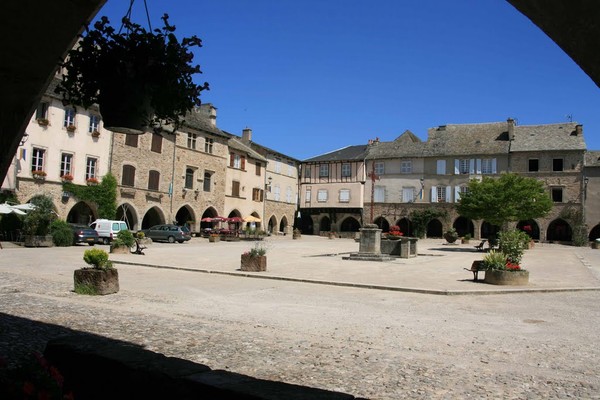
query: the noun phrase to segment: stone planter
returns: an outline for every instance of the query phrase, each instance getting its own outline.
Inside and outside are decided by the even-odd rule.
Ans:
[[[458,239],[458,236],[455,234],[453,234],[445,233],[443,236],[446,241],[451,244],[455,243]]]
[[[301,238],[301,233],[299,232],[294,231],[292,236],[293,240],[296,240]]]
[[[461,238],[461,244],[468,244],[470,243],[470,239]]]
[[[82,285],[93,287],[97,295],[105,295],[119,292],[118,270],[113,268],[107,269],[84,268],[74,271],[74,281],[75,287]]]
[[[25,235],[24,238],[24,247],[54,247],[52,236],[50,235],[41,236],[33,235]]]
[[[218,242],[220,242],[220,236],[209,236],[209,242],[213,243]]]
[[[328,234],[328,238],[331,239],[337,238],[336,237],[336,236],[335,232],[329,232]]]
[[[485,275],[484,282],[486,283],[498,285],[528,285],[529,279],[529,271],[523,270],[510,271],[508,270],[486,270]]]
[[[267,265],[267,256],[252,256],[248,254],[241,254],[241,265],[240,269],[243,271],[250,271],[255,272],[266,271]]]
[[[591,243],[592,250],[593,249],[600,249],[600,241],[596,240]]]
[[[129,254],[130,252],[130,248],[123,246],[119,246],[115,247],[111,245],[110,249],[110,253],[115,254]]]

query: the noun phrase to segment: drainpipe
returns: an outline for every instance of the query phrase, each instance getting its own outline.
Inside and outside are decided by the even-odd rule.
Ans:
[[[173,135],[173,146],[172,167],[171,186],[172,192],[170,198],[170,214],[169,216],[170,220],[166,222],[170,224],[173,220],[173,199],[175,191],[174,184],[175,170],[176,150],[177,134],[174,130]]]

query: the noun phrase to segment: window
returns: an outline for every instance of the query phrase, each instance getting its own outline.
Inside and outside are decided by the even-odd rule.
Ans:
[[[33,148],[32,155],[31,171],[43,171],[44,169],[44,164],[45,150],[43,149],[37,148]]]
[[[72,175],[72,166],[73,154],[63,153],[61,155],[60,171],[60,175],[61,177],[65,175]]]
[[[469,159],[460,159],[455,161],[457,161],[457,173],[460,174],[469,174],[470,170],[470,163]]]
[[[529,159],[528,164],[528,171],[531,172],[535,172],[539,171],[539,160],[537,159]]]
[[[237,154],[231,153],[230,156],[230,167],[244,170],[245,168],[245,157]]]
[[[121,184],[124,186],[129,186],[133,187],[135,184],[135,177],[136,169],[134,166],[128,165],[124,165],[122,169],[122,180]]]
[[[160,172],[155,170],[150,170],[149,172],[148,185],[148,189],[151,190],[159,190],[160,176]]]
[[[161,153],[162,151],[162,139],[163,139],[161,135],[154,133],[152,133],[152,137],[151,150],[152,152]]]
[[[325,177],[329,177],[329,165],[327,164],[323,164],[319,165],[319,177],[321,178]]]
[[[374,165],[374,170],[376,175],[382,175],[385,173],[384,162],[375,162]]]
[[[447,191],[445,186],[441,186],[439,187],[435,187],[436,191],[435,196],[435,202],[446,202],[447,200]]]
[[[339,202],[344,203],[348,203],[350,200],[350,190],[348,189],[341,189],[339,192]]]
[[[311,167],[306,165],[304,169],[304,178],[309,179],[311,178]]]
[[[411,173],[412,171],[412,161],[402,161],[401,164],[401,173]]]
[[[468,186],[455,186],[455,202],[458,202],[464,194],[468,193]]]
[[[131,134],[126,134],[125,137],[125,145],[138,148],[138,139],[139,135]]]
[[[232,196],[235,197],[239,197],[240,195],[240,182],[238,181],[232,181]]]
[[[341,171],[342,177],[351,177],[351,164],[342,164]]]
[[[281,160],[280,158],[276,158],[275,161],[275,171],[276,173],[280,173],[281,171]]]
[[[328,193],[326,189],[320,189],[318,190],[317,201],[320,202],[326,202],[328,197]]]
[[[406,203],[413,202],[414,200],[414,188],[410,187],[403,187],[402,190],[402,201]]]
[[[99,126],[100,118],[98,115],[92,114],[91,114],[89,118],[89,126],[88,131],[89,133],[98,132],[99,130]]]
[[[290,186],[289,185],[286,189],[286,202],[288,203],[292,203],[292,190]]]
[[[493,165],[493,159],[482,159],[481,162],[481,170],[482,174],[491,174],[495,173]]]
[[[381,202],[379,203],[385,202],[385,187],[381,186],[375,186],[374,191],[374,202]]]
[[[445,175],[446,173],[446,160],[437,160],[436,167],[436,173],[439,175]]]
[[[253,201],[263,202],[263,190],[258,188],[254,188],[252,197]]]
[[[563,202],[563,188],[552,188],[551,190],[553,203],[554,202],[560,203]]]
[[[561,158],[554,158],[553,161],[553,171],[556,172],[563,171],[563,159]]]
[[[274,200],[279,202],[281,194],[280,191],[280,187],[277,183],[273,188]]]
[[[213,153],[213,149],[214,139],[210,138],[205,138],[205,142],[204,151],[211,154]]]
[[[294,174],[294,164],[292,162],[288,162],[288,176],[292,176],[293,178]]]
[[[187,148],[196,150],[194,149],[196,149],[197,134],[188,132],[187,135]]]
[[[211,183],[212,175],[210,172],[206,172],[204,173],[203,190],[206,192],[210,192],[211,190]]]
[[[195,172],[194,169],[190,168],[186,168],[185,175],[185,180],[184,187],[187,189],[193,189],[194,185],[193,186],[194,172]]]
[[[46,120],[47,122],[48,116],[48,111],[49,103],[47,102],[41,102],[38,106],[36,110],[36,120]]]
[[[86,161],[86,170],[85,179],[96,178],[97,170],[97,158],[92,157],[88,157]]]
[[[261,176],[261,164],[260,162],[256,162],[255,167],[256,176]]]
[[[307,189],[305,193],[305,202],[311,202],[311,189]]]
[[[74,126],[75,124],[75,117],[76,113],[75,109],[70,108],[66,108],[68,109],[65,109],[65,116],[63,126],[65,127]]]

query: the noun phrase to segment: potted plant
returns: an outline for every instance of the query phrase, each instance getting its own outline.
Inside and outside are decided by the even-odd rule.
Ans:
[[[111,243],[110,252],[112,253],[129,254],[131,248],[135,246],[135,239],[132,233],[128,230],[120,230],[117,234],[115,239]]]
[[[88,29],[75,48],[70,51],[61,66],[67,70],[55,91],[63,96],[63,103],[82,106],[86,108],[98,103],[106,129],[113,131],[132,134],[141,134],[150,127],[172,124],[176,130],[184,114],[200,104],[200,92],[208,88],[208,84],[196,85],[192,79],[193,75],[201,72],[199,66],[191,64],[193,58],[192,47],[201,47],[201,40],[195,36],[184,38],[180,42],[175,35],[175,26],[168,24],[168,14],[163,14],[163,28],[148,31],[139,25],[130,21],[127,17],[122,19],[122,28],[118,31],[111,26],[107,17],[103,17],[95,23],[93,29]]]
[[[91,134],[91,135],[93,138],[97,138],[100,137],[100,132],[98,130],[94,130]]]
[[[72,182],[74,178],[74,176],[70,174],[66,174],[61,176],[61,179],[63,183],[70,182]]]
[[[52,247],[54,242],[50,233],[50,227],[52,223],[56,218],[54,211],[54,205],[52,199],[45,195],[36,195],[29,202],[35,206],[32,210],[28,211],[23,221],[24,243],[25,247]]]
[[[45,171],[41,170],[33,170],[32,173],[33,178],[36,179],[43,180],[46,178],[47,174]]]
[[[74,133],[76,129],[76,126],[72,124],[71,124],[67,126],[66,125],[66,129],[68,133]]]
[[[480,269],[486,270],[485,275],[484,282],[499,285],[527,285],[529,281],[529,272],[521,268],[519,264],[522,254],[519,257],[518,252],[513,252],[508,255],[502,252],[491,250],[484,258]]]
[[[390,226],[389,231],[386,237],[389,239],[393,240],[397,240],[401,238],[403,236],[403,232],[401,232],[400,227],[396,225],[392,225],[394,226]]]
[[[293,231],[293,236],[292,236],[294,240],[302,238],[301,237],[301,231],[297,228],[296,227]]]
[[[461,239],[461,243],[464,244],[468,244],[470,242],[471,236],[469,233],[465,234]]]
[[[241,256],[241,265],[240,269],[243,271],[254,271],[252,272],[266,271],[267,265],[267,256],[266,258],[267,249],[262,245],[257,242],[253,248],[248,251],[244,252]]]
[[[84,267],[74,272],[74,278],[75,292],[79,294],[104,295],[118,292],[119,288],[118,272],[117,269],[113,268],[112,264],[108,259],[108,254],[105,250],[95,248],[94,249],[85,250],[83,258],[89,267]]]
[[[36,121],[39,125],[45,127],[49,125],[49,120],[45,118],[37,118]]]
[[[457,241],[459,237],[457,232],[456,232],[455,228],[450,228],[449,230],[445,232],[443,236],[446,241],[451,244],[456,242],[456,239]]]
[[[216,233],[211,233],[209,236],[209,242],[213,243],[221,241],[220,240],[220,234]]]
[[[95,177],[89,177],[91,178],[87,178],[86,181],[87,185],[91,186],[95,186],[98,185],[99,182],[97,178]]]

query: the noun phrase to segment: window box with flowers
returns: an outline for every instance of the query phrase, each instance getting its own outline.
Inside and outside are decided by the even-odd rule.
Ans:
[[[31,172],[34,179],[45,180],[47,174],[45,171],[41,170],[35,170]]]
[[[241,255],[241,271],[246,271],[257,272],[266,271],[267,267],[267,258],[266,254],[267,250],[262,244],[257,243],[253,248],[246,252]]]
[[[49,120],[45,118],[38,118],[36,121],[39,125],[45,127],[49,125]]]
[[[98,185],[99,182],[97,178],[93,177],[91,177],[86,179],[86,182],[88,186],[94,186]]]
[[[98,130],[94,130],[91,134],[92,137],[96,138],[100,137],[100,132]]]
[[[71,124],[71,125],[66,126],[66,129],[68,133],[74,133],[76,129],[76,126]]]
[[[66,174],[61,176],[61,179],[63,183],[72,182],[74,178],[73,175],[69,174]]]

